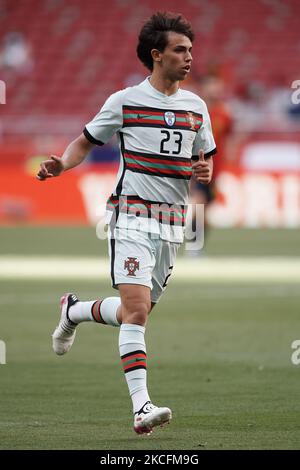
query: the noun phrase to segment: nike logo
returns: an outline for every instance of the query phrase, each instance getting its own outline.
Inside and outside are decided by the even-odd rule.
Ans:
[[[152,116],[147,115],[143,115],[139,114],[137,116],[138,119],[150,118]]]

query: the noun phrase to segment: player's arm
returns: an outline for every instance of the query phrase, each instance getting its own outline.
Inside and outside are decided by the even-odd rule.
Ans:
[[[213,160],[212,156],[207,156],[209,157],[205,158],[203,150],[199,150],[199,160],[195,162],[192,164],[192,168],[193,174],[196,180],[201,183],[206,185],[210,183],[212,178],[213,172]]]
[[[83,133],[80,136],[70,143],[64,152],[61,158],[54,155],[51,155],[50,159],[43,161],[40,165],[40,169],[37,175],[37,178],[42,181],[48,178],[55,176],[59,176],[63,172],[72,168],[80,164],[85,158],[90,151],[95,145],[87,139]]]
[[[216,144],[214,140],[210,118],[207,107],[204,101],[202,99],[199,108],[199,113],[201,113],[203,117],[203,123],[200,127],[195,138],[192,153],[192,171],[196,180],[201,183],[206,185],[211,182],[213,174],[213,157],[217,152]]]

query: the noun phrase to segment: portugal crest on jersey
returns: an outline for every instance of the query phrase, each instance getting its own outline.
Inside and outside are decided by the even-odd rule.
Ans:
[[[193,113],[191,112],[187,112],[187,116],[186,119],[187,121],[190,125],[191,126],[191,130],[195,130],[196,122],[196,120]]]
[[[172,126],[173,126],[176,120],[176,117],[174,112],[168,111],[164,113],[164,118],[167,125],[171,127]]]
[[[139,270],[139,262],[138,262],[136,257],[128,257],[126,261],[125,259],[124,265],[124,269],[127,269],[128,271],[128,276],[136,276],[135,273],[136,270]]]

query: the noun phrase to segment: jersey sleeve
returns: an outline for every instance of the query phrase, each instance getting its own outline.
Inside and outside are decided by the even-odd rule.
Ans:
[[[123,117],[122,106],[125,89],[115,93],[108,98],[99,112],[84,128],[83,132],[86,138],[93,144],[102,145],[108,142],[112,137],[123,125]]]
[[[198,132],[197,133],[193,146],[192,155],[193,157],[198,156],[200,150],[204,150],[204,155],[206,158],[217,153],[216,144],[213,136],[211,123],[210,118],[207,108],[204,102],[205,107],[203,114],[203,123]]]

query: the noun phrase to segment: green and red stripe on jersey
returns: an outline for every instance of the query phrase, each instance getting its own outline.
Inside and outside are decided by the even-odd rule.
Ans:
[[[124,372],[126,373],[139,369],[145,369],[147,368],[146,364],[147,358],[147,356],[145,352],[141,350],[138,350],[131,352],[121,356],[121,359]]]
[[[123,105],[123,127],[151,127],[179,129],[189,130],[195,132],[199,130],[203,123],[203,115],[193,111],[162,109],[147,107],[140,107],[125,105]],[[175,119],[173,125],[169,125],[166,121],[165,117],[168,112],[174,114]]]
[[[131,151],[125,149],[123,152],[123,156],[125,161],[125,168],[131,171],[150,175],[154,176],[175,178],[180,179],[185,179],[189,180],[192,176],[191,159],[187,158],[163,156]]]
[[[186,221],[187,206],[183,205],[165,203],[154,201],[145,200],[137,196],[124,196],[126,195],[116,196],[111,195],[107,202],[107,211],[116,211],[117,208],[120,213],[124,213],[138,217],[144,217],[158,220],[161,223],[169,225],[184,226]]]

